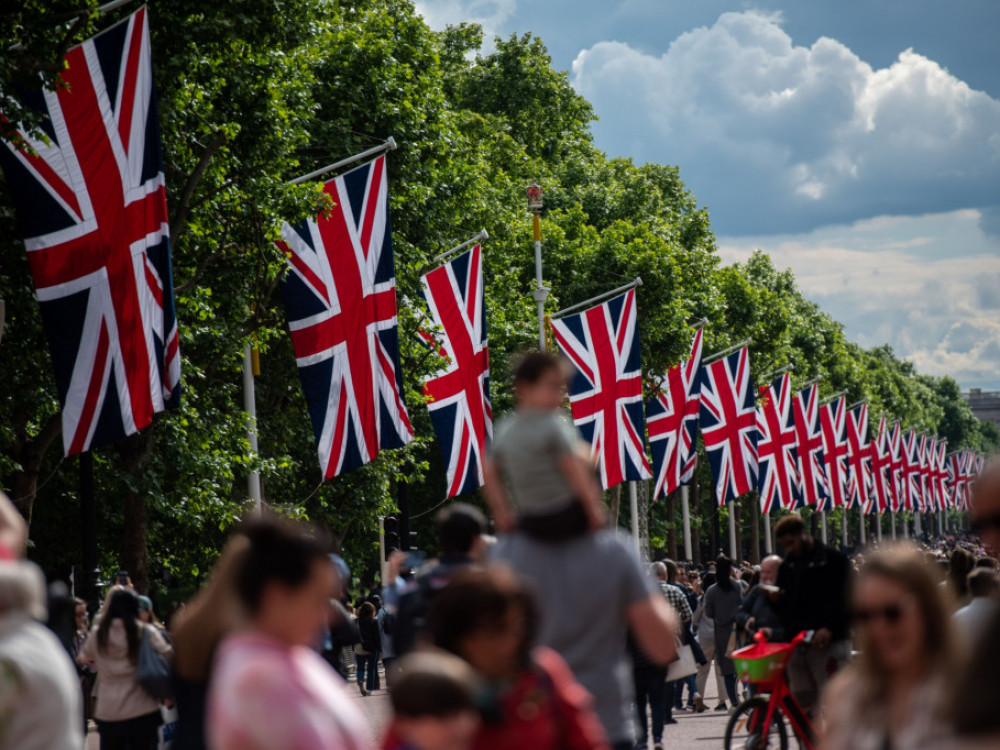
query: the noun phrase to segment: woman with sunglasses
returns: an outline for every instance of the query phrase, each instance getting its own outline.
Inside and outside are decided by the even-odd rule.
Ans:
[[[954,687],[952,677],[959,662],[954,649],[947,589],[939,585],[939,577],[914,546],[906,544],[883,549],[867,558],[859,573],[853,596],[853,613],[860,656],[830,683],[824,703],[825,729],[821,750],[917,750],[935,745],[948,736],[947,702]]]

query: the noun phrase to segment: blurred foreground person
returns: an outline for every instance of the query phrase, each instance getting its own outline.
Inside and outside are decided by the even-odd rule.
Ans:
[[[386,739],[385,750],[470,750],[480,722],[476,704],[477,680],[474,672],[466,662],[450,654],[435,651],[414,654],[402,659],[399,676],[390,687],[394,718]]]
[[[202,750],[206,749],[205,718],[209,679],[216,649],[224,637],[245,625],[246,616],[236,590],[236,576],[249,547],[249,539],[239,534],[229,540],[214,568],[208,583],[181,612],[176,615],[173,633],[175,651],[174,680],[175,699],[179,717],[173,741],[173,750]]]
[[[985,468],[973,487],[970,517],[970,524],[973,531],[979,534],[984,546],[995,556],[1000,556],[1000,459],[994,458]]]
[[[975,648],[991,633],[990,624],[994,616],[1000,609],[1000,579],[995,571],[987,568],[976,568],[968,574],[968,585],[971,601],[952,616],[960,636],[964,637],[968,645]]]
[[[861,652],[856,662],[833,679],[824,698],[825,728],[821,750],[915,750],[937,746],[950,735],[946,705],[956,685],[953,678],[958,661],[953,643],[947,591],[938,585],[939,578],[913,545],[890,546],[871,555],[860,570],[853,599],[853,612]]]
[[[101,740],[101,750],[155,750],[158,741],[157,730],[162,722],[159,701],[148,694],[138,681],[137,668],[140,646],[147,635],[154,651],[169,662],[174,652],[160,632],[142,622],[139,616],[140,598],[132,589],[116,585],[111,590],[95,620],[96,625],[83,647],[82,661],[93,664],[98,675],[98,690],[94,714]]]
[[[324,545],[299,525],[273,519],[254,521],[242,530],[250,544],[235,574],[236,593],[248,618],[248,630],[227,636],[219,647],[209,692],[208,711],[208,741],[213,750],[361,750],[372,747],[365,719],[345,692],[345,686],[329,665],[311,648],[326,626],[330,597],[339,596],[340,582]]]
[[[37,620],[45,618],[44,581],[41,570],[27,561],[0,560],[0,747],[21,750],[78,750],[83,747],[81,695],[80,683],[69,656],[54,634]]]
[[[429,628],[436,645],[461,657],[473,667],[486,685],[478,701],[484,721],[473,743],[474,750],[505,750],[512,747],[536,750],[603,750],[607,748],[605,734],[595,713],[591,696],[577,681],[558,653],[543,647],[531,649],[538,625],[538,609],[534,598],[526,586],[512,571],[500,565],[485,568],[471,568],[458,574],[435,598],[429,618]]]

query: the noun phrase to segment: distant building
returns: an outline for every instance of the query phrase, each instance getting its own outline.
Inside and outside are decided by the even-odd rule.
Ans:
[[[1000,429],[1000,392],[985,392],[980,389],[970,389],[969,393],[963,394],[975,416],[983,420],[991,422]]]

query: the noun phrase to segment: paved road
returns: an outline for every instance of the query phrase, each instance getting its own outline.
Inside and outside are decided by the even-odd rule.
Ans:
[[[714,675],[709,675],[705,701],[710,710],[700,714],[685,712],[674,712],[679,723],[665,727],[664,744],[668,750],[718,750],[722,748],[725,726],[728,717],[726,713],[711,710],[718,702]],[[368,697],[361,697],[355,684],[348,686],[358,706],[368,719],[373,731],[377,737],[382,737],[391,718],[391,711],[388,695],[384,689],[379,691]],[[96,732],[92,731],[88,737],[87,750],[99,750],[99,742]]]

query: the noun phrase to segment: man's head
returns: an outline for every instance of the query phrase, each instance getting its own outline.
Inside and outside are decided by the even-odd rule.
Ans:
[[[678,565],[672,560],[666,558],[663,562],[666,568],[666,578],[667,582],[673,584],[677,582],[679,570]]]
[[[986,467],[973,487],[970,519],[973,530],[979,533],[984,544],[995,554],[1000,554],[1000,459],[994,459]]]
[[[566,374],[560,360],[543,352],[531,352],[522,356],[515,366],[513,374],[514,388],[518,406],[522,408],[554,411],[561,407],[565,399]]]
[[[451,557],[467,557],[477,561],[485,560],[486,544],[484,537],[487,526],[486,518],[481,511],[470,505],[462,503],[455,503],[443,509],[437,516],[437,529],[441,555]]]
[[[987,568],[975,568],[969,573],[967,578],[969,586],[969,590],[973,598],[987,597],[996,599],[1000,593],[1000,580],[995,571]]]
[[[785,550],[787,556],[794,559],[800,557],[812,547],[813,541],[802,518],[797,514],[793,513],[779,519],[774,528],[775,537]]]
[[[761,561],[760,568],[760,583],[764,584],[773,585],[776,583],[781,562],[781,558],[776,555],[771,555],[766,557]]]
[[[666,581],[668,577],[668,573],[667,566],[662,562],[653,562],[650,568],[650,571],[654,578],[660,581]]]

